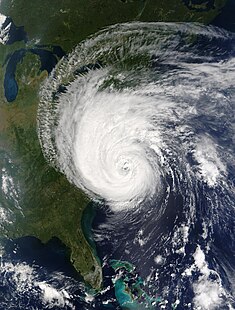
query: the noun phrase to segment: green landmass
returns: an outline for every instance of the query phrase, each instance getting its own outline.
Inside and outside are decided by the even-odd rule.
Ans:
[[[18,26],[23,25],[28,35],[29,39],[41,44],[45,44],[60,45],[66,52],[71,50],[77,43],[106,26],[113,24],[135,20],[146,21],[155,21],[176,22],[181,21],[209,23],[217,16],[225,4],[227,0],[215,0],[215,4],[214,8],[207,11],[199,12],[196,10],[189,10],[182,0],[91,0],[42,0],[38,1],[24,0],[11,1],[7,0],[1,0],[1,13],[12,17],[14,23]],[[204,8],[207,1],[200,5],[195,8]]]
[[[2,66],[0,73],[0,167],[2,173],[2,194],[0,198],[0,207],[11,215],[12,223],[7,222],[0,225],[1,235],[10,238],[16,238],[26,236],[35,236],[45,243],[55,236],[69,249],[71,261],[78,272],[83,276],[84,280],[94,288],[99,289],[102,284],[102,273],[100,264],[95,254],[94,248],[86,239],[81,228],[82,213],[90,201],[87,196],[68,182],[65,177],[50,167],[43,157],[37,135],[36,126],[37,108],[39,99],[38,93],[41,82],[47,77],[47,72],[40,72],[40,62],[38,56],[27,53],[22,62],[17,66],[16,77],[19,88],[17,99],[12,103],[7,103],[4,94],[3,83],[6,66],[4,64],[8,55],[21,48],[31,47],[35,44],[48,44],[61,46],[65,52],[71,51],[78,43],[89,35],[108,25],[117,23],[137,20],[146,21],[194,21],[208,23],[218,15],[227,0],[216,0],[214,9],[207,12],[198,12],[187,8],[181,0],[121,0],[42,0],[38,1],[26,0],[11,1],[7,0],[2,0],[0,6],[0,12],[11,17],[17,26],[23,25],[28,35],[29,43],[20,42],[7,46],[0,46],[0,62]],[[9,173],[13,187],[10,192],[4,191],[3,173]]]
[[[89,200],[83,193],[70,184],[64,176],[56,171],[48,165],[43,157],[37,136],[36,127],[36,119],[38,99],[37,95],[40,82],[45,78],[46,72],[39,73],[40,64],[36,56],[28,54],[24,59],[22,63],[18,66],[16,75],[19,86],[19,93],[15,102],[11,104],[7,104],[2,99],[0,104],[1,130],[0,148],[1,156],[1,168],[8,169],[11,176],[13,175],[14,183],[18,185],[16,189],[17,193],[11,200],[11,192],[8,197],[1,197],[1,205],[14,213],[14,223],[4,227],[4,235],[9,238],[14,238],[26,236],[35,236],[45,243],[54,237],[59,238],[70,251],[71,260],[75,268],[84,278],[86,282],[96,288],[100,288],[102,279],[101,269],[92,251],[81,230],[81,224],[82,212],[88,204]],[[2,83],[1,84],[0,96],[4,98]],[[10,165],[9,170],[7,165],[10,161]]]

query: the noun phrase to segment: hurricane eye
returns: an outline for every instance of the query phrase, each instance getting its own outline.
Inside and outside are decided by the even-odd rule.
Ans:
[[[119,170],[121,174],[126,175],[132,170],[131,163],[129,160],[123,160],[125,161],[121,161],[119,164]]]
[[[130,169],[129,163],[127,162],[125,162],[122,167],[123,170],[125,171],[129,171]]]

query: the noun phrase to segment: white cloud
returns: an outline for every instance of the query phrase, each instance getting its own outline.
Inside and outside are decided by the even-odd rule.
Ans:
[[[68,289],[62,285],[58,288],[55,284],[48,283],[45,281],[39,281],[39,276],[37,272],[37,269],[25,263],[18,263],[14,264],[11,262],[1,262],[0,271],[2,280],[6,286],[14,288],[14,292],[12,292],[12,298],[16,298],[18,301],[18,297],[23,295],[23,296],[31,299],[32,297],[38,296],[39,300],[39,304],[43,304],[46,309],[50,309],[56,306],[62,309],[75,309],[71,301],[71,296],[68,292]],[[57,280],[59,279],[62,284],[64,281],[63,275],[55,273],[50,277],[49,281],[54,278]]]
[[[69,293],[65,290],[64,289],[60,290],[59,290],[55,288],[49,284],[45,282],[36,282],[35,284],[40,288],[43,294],[42,297],[44,304],[48,304],[48,305],[61,307],[70,306],[70,309],[75,309],[71,304],[69,301],[70,297]]]
[[[228,294],[222,285],[221,279],[217,272],[209,268],[206,260],[205,255],[200,246],[198,246],[193,256],[195,261],[194,266],[190,269],[194,270],[199,271],[200,276],[199,276],[197,281],[193,283],[193,288],[195,296],[193,300],[194,305],[196,310],[212,310],[217,309],[224,306],[225,299],[228,299]],[[231,307],[231,305],[227,304],[228,307]]]
[[[0,43],[5,45],[9,38],[9,32],[11,24],[10,22],[5,28],[2,27],[4,23],[5,22],[7,17],[4,15],[0,13]]]
[[[5,21],[6,20],[6,16],[0,13],[0,28]]]
[[[226,168],[219,157],[216,147],[212,140],[208,137],[205,136],[200,139],[194,152],[194,157],[199,164],[199,173],[202,179],[211,187],[215,186],[220,178],[222,177],[222,175],[226,173]]]

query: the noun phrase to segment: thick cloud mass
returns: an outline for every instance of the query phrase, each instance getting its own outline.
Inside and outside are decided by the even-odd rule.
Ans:
[[[61,61],[41,90],[41,102],[39,108],[39,136],[45,156],[55,167],[64,173],[71,182],[85,191],[94,199],[105,199],[114,210],[120,210],[137,206],[144,201],[151,201],[162,192],[167,175],[174,179],[184,171],[186,178],[191,179],[194,172],[187,161],[187,154],[199,151],[201,140],[207,139],[214,145],[214,138],[207,135],[206,139],[194,126],[195,116],[216,116],[219,104],[224,108],[229,105],[224,90],[232,87],[232,74],[234,74],[234,59],[223,51],[223,44],[218,45],[218,42],[229,40],[231,34],[215,28],[191,24],[136,23],[113,26],[101,32],[82,43],[66,58]],[[212,157],[207,164],[198,159],[198,163],[204,171],[197,170],[195,177],[203,177],[207,180],[213,179],[212,186],[227,170],[221,167]],[[207,40],[211,45],[206,52],[199,49],[201,42]],[[225,61],[216,59],[224,53]],[[215,176],[209,168],[214,166]]]

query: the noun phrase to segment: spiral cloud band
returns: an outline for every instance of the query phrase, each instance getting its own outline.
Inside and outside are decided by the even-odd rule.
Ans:
[[[145,201],[150,202],[163,191],[165,179],[169,177],[173,182],[180,177],[180,168],[185,170],[189,178],[196,172],[196,176],[203,177],[206,172],[200,173],[203,168],[194,155],[195,167],[187,158],[188,154],[193,154],[202,139],[207,139],[213,143],[215,139],[206,133],[206,138],[202,136],[199,129],[194,126],[195,118],[201,115],[216,115],[218,104],[227,106],[228,102],[223,93],[225,88],[232,88],[232,80],[231,76],[234,72],[234,58],[224,54],[222,44],[218,49],[218,42],[230,40],[231,34],[221,30],[196,24],[133,23],[112,26],[102,31],[83,42],[69,55],[62,60],[42,87],[40,94],[41,99],[38,112],[38,133],[44,155],[53,166],[65,174],[68,180],[83,190],[93,199],[106,201],[114,211],[138,206]],[[209,185],[213,186],[227,169],[218,164],[216,177]],[[199,52],[199,47],[203,39],[211,43],[207,51]],[[216,57],[221,54],[229,60],[222,62]],[[216,165],[212,157],[211,162]]]

